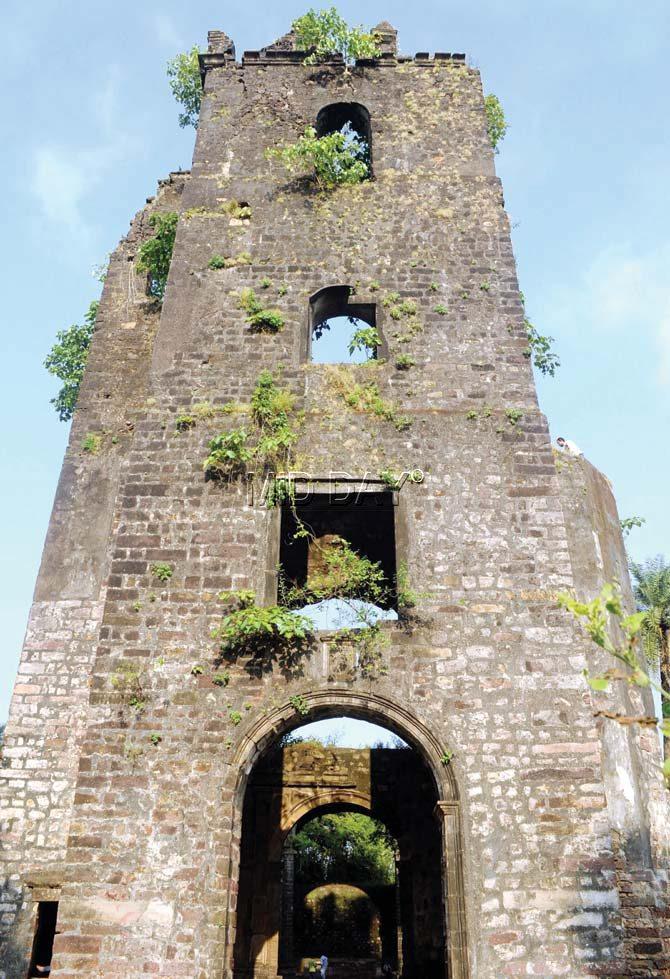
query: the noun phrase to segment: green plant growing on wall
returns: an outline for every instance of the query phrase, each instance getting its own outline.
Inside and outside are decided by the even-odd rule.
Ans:
[[[210,259],[207,267],[211,270],[229,269],[251,264],[253,260],[252,256],[249,252],[243,251],[234,256],[228,257],[217,254],[214,254]]]
[[[523,352],[525,357],[532,360],[533,364],[543,375],[553,377],[560,364],[560,358],[552,349],[553,337],[540,334],[535,327],[528,319],[524,317],[524,324],[528,341],[528,346]]]
[[[509,408],[505,410],[505,415],[509,423],[512,427],[516,427],[523,416],[523,410],[516,408]]]
[[[173,576],[173,568],[169,564],[162,562],[156,562],[151,565],[151,575],[162,582],[168,581]]]
[[[190,125],[197,129],[202,97],[202,88],[199,63],[199,48],[195,45],[190,51],[179,54],[168,62],[167,69],[167,75],[172,93],[178,103],[183,107],[183,111],[179,113],[179,125],[183,128]]]
[[[175,240],[178,217],[176,212],[161,212],[150,215],[149,223],[155,230],[155,235],[143,243],[138,250],[138,257],[136,263],[136,268],[139,273],[146,273],[148,284],[147,288],[148,294],[162,302],[167,282]]]
[[[411,586],[408,567],[406,561],[399,561],[396,574],[396,591],[398,607],[400,611],[412,609],[416,607],[422,599],[427,598],[427,593],[417,591]]]
[[[230,680],[230,673],[226,672],[219,672],[215,673],[212,677],[212,683],[217,686],[221,687],[225,687],[229,684]]]
[[[232,220],[248,222],[252,216],[252,207],[246,202],[241,202],[235,199],[231,199],[220,205],[221,211],[229,215]]]
[[[395,368],[402,371],[408,371],[411,367],[416,365],[416,360],[411,356],[405,353],[398,355],[395,361]]]
[[[376,381],[369,381],[362,384],[355,381],[352,373],[349,368],[338,366],[331,366],[326,375],[330,386],[335,393],[340,396],[346,405],[354,411],[370,414],[391,422],[398,431],[405,431],[411,427],[411,419],[400,414],[394,404],[386,399],[382,398]]]
[[[379,471],[378,476],[385,484],[385,485],[391,489],[397,489],[400,485],[400,478],[394,471],[387,467]]]
[[[111,680],[112,688],[122,694],[127,705],[134,709],[140,714],[146,706],[146,697],[142,687],[140,669],[133,661],[121,661],[112,675]]]
[[[357,351],[361,351],[370,357],[374,357],[378,348],[381,343],[381,339],[375,327],[360,327],[355,330],[351,337],[348,348],[349,354],[352,355]]]
[[[320,554],[319,569],[311,572],[305,585],[301,586],[282,587],[280,592],[286,605],[298,606],[335,598],[356,599],[375,604],[384,603],[388,593],[384,571],[381,564],[358,554],[343,537],[333,537],[327,547],[318,546],[318,542],[313,541]]]
[[[378,36],[374,32],[366,31],[360,26],[350,28],[334,6],[326,10],[316,11],[311,9],[292,23],[292,30],[295,35],[298,49],[310,52],[305,59],[305,64],[314,64],[320,60],[337,53],[342,55],[345,65],[349,66],[359,59],[366,59],[379,57],[381,53]]]
[[[335,132],[319,137],[313,127],[307,127],[296,142],[283,147],[276,147],[265,150],[266,158],[278,160],[291,174],[300,174],[311,177],[321,191],[329,191],[340,185],[357,185],[369,177],[369,168],[367,160],[368,150],[366,144],[355,136],[341,132]]]
[[[298,694],[290,697],[289,702],[299,715],[303,717],[308,715],[309,711],[309,706],[307,700],[303,695]]]
[[[505,136],[508,128],[502,106],[498,98],[494,94],[490,94],[485,97],[484,101],[487,126],[487,131],[490,142],[495,152],[499,152],[498,148]]]
[[[273,468],[277,471],[290,465],[293,448],[298,437],[296,422],[300,422],[294,411],[295,398],[288,389],[280,387],[271,371],[265,369],[259,376],[251,398],[251,414],[256,427],[256,445],[248,444],[252,436],[246,429],[238,429],[215,437],[209,444],[209,454],[204,463],[204,469],[210,477],[233,475],[243,472],[249,462],[256,461],[260,466]]]
[[[437,304],[434,308],[434,312],[440,315],[447,315],[448,309],[446,305],[442,304]]]
[[[279,387],[271,371],[265,369],[259,376],[251,400],[252,416],[259,430],[259,439],[256,451],[256,457],[263,466],[278,470],[289,467],[293,447],[298,437],[298,432],[293,423],[295,404],[295,397],[288,389]]]
[[[309,619],[282,606],[260,607],[254,601],[245,600],[225,615],[213,636],[219,643],[221,652],[226,657],[235,658],[242,655],[260,658],[278,658],[283,665],[290,659],[296,657],[308,646],[312,636],[312,625]]]
[[[88,433],[82,441],[82,451],[88,454],[93,455],[97,454],[100,450],[102,446],[102,435],[95,433]]]
[[[609,691],[612,683],[618,681],[643,689],[651,687],[660,695],[663,707],[661,718],[648,715],[635,716],[604,710],[598,710],[595,714],[625,726],[636,724],[647,727],[658,727],[667,744],[670,737],[670,712],[666,709],[670,702],[670,694],[662,685],[651,679],[645,666],[644,655],[639,652],[647,618],[647,612],[643,610],[626,616],[622,603],[620,590],[616,584],[606,583],[597,597],[590,602],[579,602],[571,594],[561,593],[557,596],[559,606],[569,611],[576,620],[580,622],[588,637],[615,661],[615,666],[601,674],[593,675],[585,668],[584,675],[589,685],[596,693]],[[670,757],[667,752],[662,770],[666,783],[670,784]]]
[[[245,429],[239,428],[216,436],[208,442],[209,453],[203,464],[203,468],[209,477],[221,477],[234,474],[243,471],[249,461],[254,458],[254,450],[247,445],[250,433]]]
[[[49,373],[59,378],[63,383],[58,395],[49,402],[54,405],[61,421],[67,421],[72,418],[76,405],[92,338],[95,328],[99,304],[98,300],[91,302],[85,315],[83,325],[73,324],[70,328],[57,332],[56,341],[44,362],[45,367]]]
[[[246,288],[241,291],[239,298],[239,306],[247,312],[246,320],[249,324],[252,331],[276,333],[283,328],[284,324],[283,316],[279,310],[265,308],[252,288]]]

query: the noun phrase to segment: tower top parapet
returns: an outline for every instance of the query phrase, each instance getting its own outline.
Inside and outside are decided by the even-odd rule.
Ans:
[[[243,53],[242,62],[271,64],[302,63],[308,52],[298,47],[295,31],[291,30],[271,43],[257,50],[250,50]],[[379,58],[365,59],[359,64],[394,64],[401,62],[433,63],[433,58],[426,52],[419,52],[413,57],[398,54],[398,30],[389,22],[384,20],[371,29],[378,37],[380,52]],[[208,69],[234,62],[236,56],[234,42],[225,32],[211,29],[208,33],[208,49],[206,54],[200,56],[201,72],[203,78]],[[465,54],[436,52],[434,56],[434,61],[446,61],[465,62]],[[335,52],[324,61],[331,65],[345,65],[341,53]]]

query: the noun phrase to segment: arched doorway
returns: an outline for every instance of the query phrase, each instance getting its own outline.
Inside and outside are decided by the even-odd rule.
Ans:
[[[227,919],[226,974],[237,979],[266,979],[296,975],[297,962],[286,960],[286,896],[288,884],[283,845],[297,824],[316,811],[356,810],[371,813],[386,823],[403,842],[400,864],[400,919],[402,931],[402,958],[400,974],[408,979],[468,979],[458,796],[453,770],[445,761],[445,747],[406,709],[385,698],[339,690],[320,692],[305,696],[306,712],[298,716],[290,703],[266,715],[236,752],[240,774],[236,788],[236,818],[232,828],[231,911]],[[287,733],[309,721],[342,715],[374,722],[401,737],[409,745],[402,763],[404,792],[395,791],[391,769],[401,764],[383,752],[368,751],[366,760],[336,749],[312,752],[295,751],[280,742]],[[420,830],[412,837],[410,812]]]

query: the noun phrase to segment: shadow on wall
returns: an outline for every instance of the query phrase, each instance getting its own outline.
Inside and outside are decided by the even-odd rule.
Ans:
[[[579,895],[579,901],[558,915],[555,927],[570,933],[580,958],[594,967],[604,966],[626,975],[670,976],[670,941],[664,938],[668,909],[667,871],[658,873],[652,866],[648,839],[639,834],[624,837],[615,832],[613,838],[612,855],[591,862],[581,868],[580,878],[585,884]]]
[[[345,956],[352,958],[381,958],[381,937],[380,912],[366,892],[358,887],[346,884],[325,884],[314,889],[304,896],[298,939],[298,946],[302,956],[318,957],[326,947],[330,957]]]
[[[3,941],[3,945],[0,951],[0,979],[18,979],[28,974],[29,965],[29,961],[24,949],[19,946],[10,936]]]

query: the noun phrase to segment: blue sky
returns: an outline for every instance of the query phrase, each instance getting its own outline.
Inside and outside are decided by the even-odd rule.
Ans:
[[[630,535],[630,550],[636,558],[670,550],[670,525],[666,488],[670,478],[670,200],[666,181],[670,149],[665,104],[670,84],[668,0],[556,0],[543,4],[526,0],[375,2],[345,0],[338,7],[347,20],[371,25],[388,18],[399,30],[402,51],[462,50],[482,71],[486,90],[500,96],[511,128],[497,161],[512,222],[520,278],[530,316],[542,332],[554,335],[563,364],[555,380],[539,380],[541,404],[556,434],[573,438],[613,482],[622,516],[643,515],[648,523]],[[221,28],[234,38],[239,53],[272,41],[307,7],[303,3],[249,0],[244,4],[100,0],[95,4],[63,0],[4,0],[0,17],[4,40],[0,71],[5,139],[0,150],[4,189],[1,269],[4,275],[1,341],[5,372],[6,416],[0,449],[3,559],[0,569],[1,648],[0,719],[5,715],[67,434],[49,403],[58,385],[41,367],[57,330],[79,321],[100,288],[90,273],[126,232],[130,218],[170,170],[190,166],[194,132],[180,130],[165,76],[165,60],[195,43],[205,47],[207,28]]]

